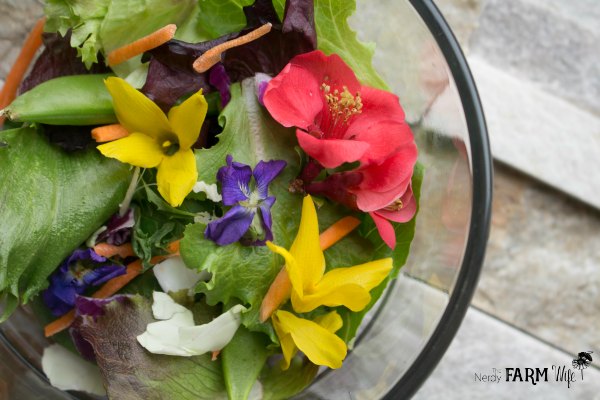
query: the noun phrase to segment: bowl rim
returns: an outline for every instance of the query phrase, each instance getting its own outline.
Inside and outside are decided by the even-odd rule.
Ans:
[[[490,229],[493,177],[492,159],[484,114],[476,87],[465,57],[457,40],[442,14],[432,0],[408,0],[430,30],[447,62],[459,93],[469,133],[469,140],[471,151],[472,183],[472,202],[471,219],[466,246],[460,271],[446,307],[433,333],[415,360],[404,374],[384,397],[385,400],[403,399],[412,397],[426,380],[442,358],[457,332],[468,309],[477,285],[483,262]]]

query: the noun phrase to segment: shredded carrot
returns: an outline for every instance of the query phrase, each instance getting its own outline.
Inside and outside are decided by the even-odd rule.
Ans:
[[[108,281],[97,291],[91,296],[95,298],[106,298],[114,294],[136,277],[142,272],[142,264],[141,260],[136,260],[128,265],[125,274],[114,278]],[[44,330],[46,338],[52,336],[68,328],[74,320],[75,316],[75,309],[71,310],[71,311],[45,326]]]
[[[126,243],[118,246],[105,243],[97,243],[93,248],[94,252],[101,256],[108,258],[113,257],[117,255],[122,258],[130,257],[135,255],[133,248],[131,243]]]
[[[291,281],[284,265],[271,285],[261,304],[260,315],[261,322],[265,322],[280,305],[290,298],[291,290]],[[325,250],[332,246],[350,233],[360,224],[360,220],[351,216],[347,216],[337,221],[319,235],[321,250]]]
[[[92,129],[91,133],[92,137],[96,142],[101,143],[115,140],[120,139],[129,135],[129,133],[122,125],[118,124],[112,124],[108,125],[102,126]]]
[[[213,351],[212,354],[211,361],[216,361],[218,357],[221,352],[221,350],[216,350],[218,351]]]
[[[320,234],[320,245],[322,250],[325,250],[332,246],[351,232],[360,225],[360,220],[354,217],[350,216],[346,216],[333,224],[328,228]]]
[[[120,64],[138,55],[155,48],[167,42],[173,38],[177,29],[176,24],[170,24],[146,36],[112,51],[108,55],[108,65],[112,66]]]
[[[16,98],[17,90],[35,55],[42,43],[42,35],[45,23],[45,18],[40,18],[34,26],[26,39],[20,52],[16,60],[6,78],[5,83],[0,93],[0,109],[4,109]],[[0,116],[0,128],[4,121],[4,117]]]
[[[168,247],[168,250],[171,255],[178,255],[180,250],[180,240],[176,240],[176,241],[170,243]]]
[[[267,23],[247,34],[223,43],[210,49],[204,53],[194,61],[193,66],[194,70],[199,73],[204,73],[221,60],[221,54],[227,50],[249,43],[269,33],[272,27],[272,23]]]

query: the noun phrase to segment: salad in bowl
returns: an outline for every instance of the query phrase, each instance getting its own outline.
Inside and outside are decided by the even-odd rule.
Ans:
[[[357,337],[364,318],[405,263],[414,234],[423,170],[417,161],[417,147],[400,102],[372,67],[372,46],[361,43],[346,21],[356,7],[351,0],[168,1],[150,0],[46,0],[44,17],[35,24],[1,92],[0,171],[2,233],[0,237],[0,291],[3,321],[20,305],[30,305],[39,317],[44,334],[57,343],[46,350],[42,364],[51,384],[63,390],[83,390],[117,399],[245,399],[250,398],[285,399],[300,393],[323,370],[341,368]],[[56,358],[72,360],[80,378],[74,379],[69,368],[56,369]],[[81,379],[83,369],[97,376]]]

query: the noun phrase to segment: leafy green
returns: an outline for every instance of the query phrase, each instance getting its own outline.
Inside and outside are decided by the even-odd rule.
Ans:
[[[168,1],[158,0],[48,0],[45,9],[47,17],[46,30],[51,31],[57,31],[64,35],[69,29],[73,30],[71,38],[71,45],[76,48],[83,61],[89,69],[93,63],[98,62],[97,53],[101,51],[105,54],[119,47],[142,37],[170,23],[181,24],[192,16],[191,12],[196,2],[192,0],[172,0]],[[126,66],[117,68],[120,76],[130,72],[139,64],[139,59],[130,63]]]
[[[227,391],[230,399],[247,399],[249,394],[259,375],[266,361],[268,354],[267,346],[269,342],[268,338],[261,333],[251,332],[242,326],[240,326],[229,344],[221,352],[224,376]]]
[[[337,54],[351,67],[362,84],[369,86],[387,90],[387,85],[372,66],[372,59],[375,48],[374,44],[364,44],[358,40],[356,34],[348,25],[347,20],[354,12],[356,8],[355,1],[343,0],[315,0],[315,20],[317,31],[318,47],[327,54]]]
[[[311,383],[317,374],[319,367],[304,358],[294,357],[288,370],[283,370],[277,365],[271,367],[267,366],[264,368],[260,378],[263,390],[263,400],[282,400],[290,398],[300,392]]]
[[[74,154],[68,154],[49,144],[45,138],[33,128],[22,128],[0,132],[0,140],[7,143],[7,147],[0,147],[0,219],[2,226],[0,233],[0,294],[5,304],[4,319],[10,314],[20,299],[24,303],[46,286],[48,277],[65,258],[115,212],[126,191],[129,178],[128,166],[101,156],[95,149]]]
[[[101,370],[109,398],[124,400],[145,399],[211,400],[216,399],[227,399],[220,360],[212,361],[209,354],[191,357],[178,357],[152,354],[138,344],[136,337],[145,331],[148,323],[153,322],[151,307],[151,301],[141,296],[120,297],[104,306],[104,314],[96,318],[80,317],[74,322],[74,327],[93,348],[98,365]]]
[[[269,335],[273,341],[277,340],[270,324],[262,324],[259,320],[259,310],[262,300],[274,278],[282,265],[275,255],[265,247],[245,246],[237,243],[226,246],[219,246],[212,241],[204,237],[205,225],[195,224],[187,227],[185,235],[180,244],[180,253],[186,265],[197,270],[206,270],[212,273],[212,279],[208,282],[202,282],[197,285],[196,290],[206,294],[207,304],[214,305],[220,302],[225,304],[237,300],[249,306],[249,311],[242,314],[242,324],[253,331],[260,331]]]
[[[300,159],[294,149],[296,142],[294,130],[282,126],[272,119],[267,110],[259,104],[253,78],[231,86],[231,100],[219,118],[219,123],[225,128],[217,137],[219,142],[211,148],[195,151],[200,180],[210,184],[217,182],[216,177],[218,170],[225,164],[226,155],[232,155],[234,161],[246,164],[254,167],[260,160],[285,160],[288,164],[283,171],[269,186],[270,193],[278,199],[272,207],[274,239],[278,244],[288,247],[295,236],[300,216],[301,196],[290,194],[288,190],[290,182],[296,178],[300,170]]]
[[[226,34],[242,30],[246,25],[246,18],[243,11],[243,7],[254,4],[254,0],[221,0],[219,1],[201,1],[198,3],[199,11],[197,24],[200,30],[205,36],[204,40],[215,39]]]

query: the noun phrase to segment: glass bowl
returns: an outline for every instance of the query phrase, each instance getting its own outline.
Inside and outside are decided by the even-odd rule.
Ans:
[[[425,169],[416,233],[409,258],[398,279],[388,290],[366,319],[342,368],[322,371],[313,384],[296,398],[302,399],[390,399],[407,398],[414,394],[432,371],[451,342],[470,303],[482,264],[489,228],[492,182],[492,166],[484,118],[474,83],[457,41],[433,2],[426,0],[381,0],[375,4],[367,0],[359,0],[351,22],[362,40],[376,43],[374,65],[401,100],[419,148],[419,159]],[[41,326],[28,308],[23,306],[0,329],[0,398],[29,399],[91,399],[87,394],[60,391],[50,386],[41,370],[41,356],[49,341],[43,337]]]

